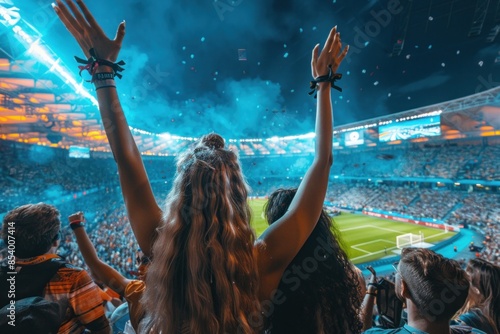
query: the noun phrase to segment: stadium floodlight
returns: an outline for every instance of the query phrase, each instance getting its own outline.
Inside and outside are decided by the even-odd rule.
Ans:
[[[63,82],[71,87],[75,92],[91,101],[94,106],[98,105],[97,100],[79,83],[74,78],[70,71],[65,68],[64,64],[58,56],[43,42],[41,33],[28,23],[22,18],[17,7],[6,7],[10,2],[4,2],[0,4],[0,10],[1,22],[6,28],[11,29],[16,40],[26,48],[28,54],[49,68],[52,73],[56,74]]]
[[[159,138],[160,137],[166,140],[170,140],[172,139],[172,135],[169,133],[161,133],[163,134],[159,134]]]
[[[34,27],[22,18],[19,8],[15,7],[11,0],[0,0],[0,23],[8,29],[12,31],[13,35],[18,42],[26,48],[28,54],[43,64],[66,84],[72,88],[74,92],[87,99],[91,102],[93,106],[98,107],[97,99],[84,87],[82,80],[76,80],[73,74],[64,63],[50,47],[43,41],[42,34]],[[129,126],[130,130],[139,133],[149,135],[156,135],[149,132]],[[196,138],[190,138],[192,141]]]

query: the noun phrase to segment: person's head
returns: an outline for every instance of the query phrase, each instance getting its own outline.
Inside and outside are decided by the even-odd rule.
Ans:
[[[141,250],[138,250],[136,254],[136,263],[138,267],[137,271],[139,280],[145,280],[146,276],[147,270],[151,261],[151,259],[145,255],[144,254]]]
[[[51,248],[58,245],[60,227],[61,225],[59,212],[54,206],[42,203],[36,204],[29,204],[18,207],[8,212],[3,218],[2,233],[2,238],[7,246],[9,243],[9,236],[14,236],[15,244],[15,256],[19,258],[29,258],[47,253]]]
[[[295,290],[288,291],[287,300],[297,302],[302,308],[301,315],[302,319],[295,319],[299,323],[309,322],[313,319],[323,319],[316,322],[318,332],[331,333],[360,332],[361,326],[358,316],[362,300],[359,295],[359,275],[352,265],[343,249],[339,233],[328,214],[323,210],[315,228],[299,252],[289,265],[289,268],[295,266],[303,267],[303,271],[308,273],[308,279],[303,281]],[[278,189],[270,195],[264,209],[266,219],[270,226],[280,219],[287,211],[298,189],[292,189]],[[287,321],[286,306],[282,314],[278,304],[275,313],[270,316],[272,322],[278,322]],[[321,313],[321,317],[316,316]]]
[[[480,258],[476,258],[470,260],[467,266],[466,270],[469,275],[471,283],[471,287],[470,298],[473,304],[472,306],[480,308],[484,314],[489,316],[496,324],[497,328],[500,328],[500,267]]]
[[[429,322],[438,323],[447,323],[464,304],[467,298],[469,287],[469,281],[467,275],[458,262],[454,260],[446,258],[430,250],[421,248],[403,248],[401,255],[401,259],[397,268],[396,277],[396,294],[402,299],[411,301],[419,314]]]
[[[250,210],[247,200],[248,189],[240,167],[237,155],[225,147],[224,141],[219,135],[210,134],[201,138],[194,147],[183,154],[178,158],[176,175],[172,189],[167,197],[164,221],[158,232],[158,236],[153,247],[153,258],[146,279],[146,285],[155,287],[146,290],[145,301],[147,309],[151,314],[150,328],[167,333],[177,332],[182,328],[188,328],[190,333],[207,333],[236,332],[240,326],[243,333],[251,332],[247,317],[258,308],[257,300],[258,276],[253,250],[255,236],[250,224]]]

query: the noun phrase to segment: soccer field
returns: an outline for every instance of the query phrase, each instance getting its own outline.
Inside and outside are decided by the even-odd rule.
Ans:
[[[356,264],[374,260],[388,256],[395,255],[396,247],[396,237],[405,233],[423,234],[425,242],[433,244],[449,238],[455,235],[455,233],[421,226],[412,224],[355,214],[348,214],[344,213],[334,218],[334,223],[340,231],[342,240],[347,253],[352,261]],[[263,207],[266,201],[261,199],[250,200],[250,205],[252,209],[252,225],[258,236],[267,228],[267,224],[263,216]]]

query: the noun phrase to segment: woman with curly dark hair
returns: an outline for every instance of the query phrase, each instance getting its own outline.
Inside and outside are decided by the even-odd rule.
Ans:
[[[268,329],[271,334],[316,333],[360,333],[362,325],[358,315],[360,310],[361,303],[359,291],[359,276],[343,249],[338,230],[324,209],[316,226],[302,248],[288,266],[283,275],[277,290],[272,309],[268,310]],[[265,214],[267,221],[271,225],[285,214],[298,189],[278,189],[270,195],[265,207]]]

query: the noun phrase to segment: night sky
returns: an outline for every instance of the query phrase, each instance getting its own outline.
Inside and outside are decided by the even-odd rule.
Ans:
[[[481,33],[473,38],[468,36],[477,2],[470,0],[437,1],[425,0],[354,1],[242,0],[141,1],[135,0],[86,0],[87,4],[106,32],[113,36],[120,21],[126,19],[127,32],[120,58],[127,62],[123,80],[118,82],[119,92],[130,124],[137,128],[157,133],[168,133],[194,137],[214,130],[229,138],[251,138],[301,134],[314,131],[315,100],[307,94],[309,90],[311,50],[317,42],[323,44],[331,27],[337,25],[344,44],[351,44],[351,52],[338,71],[345,76],[339,83],[344,92],[332,91],[336,126],[441,102],[486,90],[500,84],[500,36],[493,42],[485,41],[491,29],[500,22],[495,21],[500,0],[492,0]],[[13,0],[14,4],[20,8],[22,17],[42,33],[44,39],[66,64],[76,67],[73,56],[82,56],[79,48],[52,11],[49,0]],[[391,55],[398,40],[405,41],[400,55]]]

